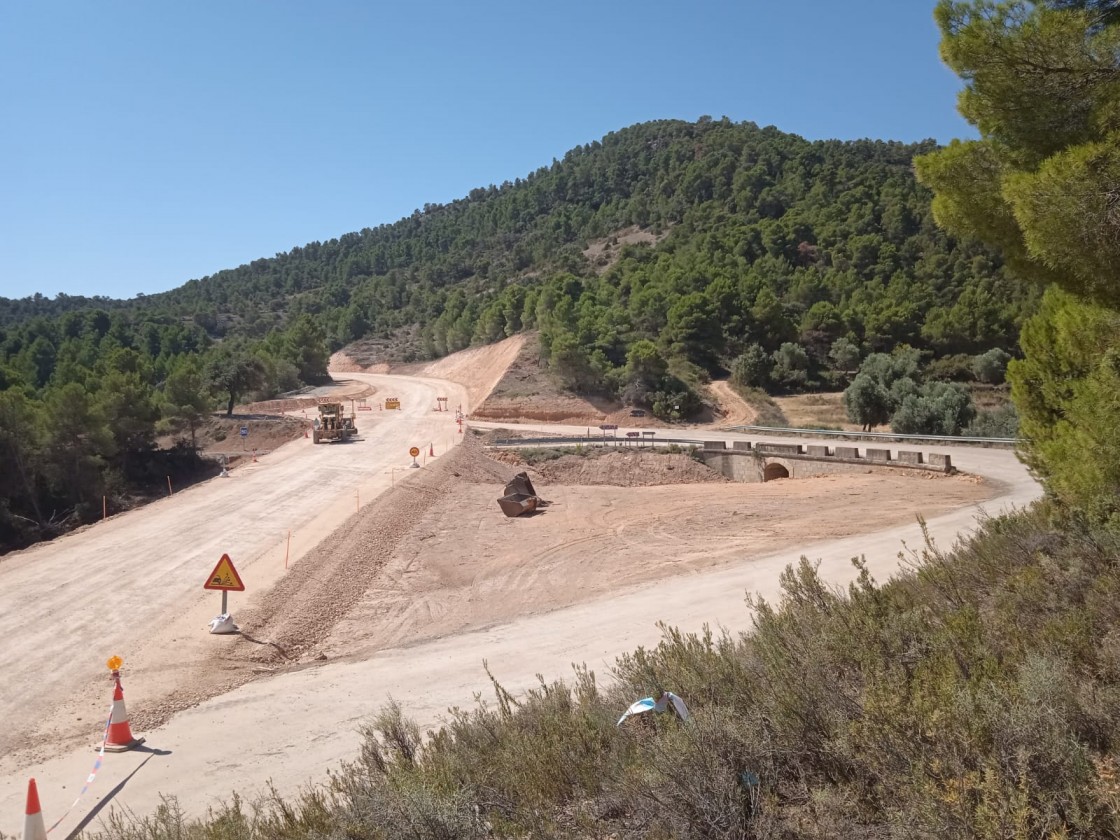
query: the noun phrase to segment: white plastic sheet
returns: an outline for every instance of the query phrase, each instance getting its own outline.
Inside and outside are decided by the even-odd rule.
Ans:
[[[681,720],[687,722],[690,718],[690,713],[683,699],[671,692],[663,692],[657,700],[651,697],[641,699],[632,704],[623,714],[616,725],[621,725],[628,717],[652,711],[659,713],[667,711],[671,708]]]

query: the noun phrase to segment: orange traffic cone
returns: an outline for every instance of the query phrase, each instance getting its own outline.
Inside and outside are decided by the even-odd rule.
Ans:
[[[434,457],[434,444],[430,443],[428,456],[430,457]]]
[[[129,750],[139,746],[144,742],[143,738],[138,739],[134,737],[131,731],[121,685],[119,671],[115,667],[112,671],[115,684],[111,717],[105,747],[106,751],[121,752]]]
[[[47,833],[41,809],[35,780],[31,778],[29,782],[26,804],[23,840],[47,840]]]

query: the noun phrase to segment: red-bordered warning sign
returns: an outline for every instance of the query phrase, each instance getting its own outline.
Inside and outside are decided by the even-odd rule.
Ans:
[[[223,554],[204,585],[204,589],[213,590],[244,591],[245,587],[228,554]]]

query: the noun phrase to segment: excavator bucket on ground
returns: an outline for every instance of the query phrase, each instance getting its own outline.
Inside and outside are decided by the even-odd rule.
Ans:
[[[515,476],[511,481],[505,485],[505,495],[519,494],[523,494],[531,496],[536,496],[537,494],[526,472],[521,472]]]
[[[515,517],[536,511],[539,499],[534,495],[516,493],[505,495],[497,500],[502,512],[508,517]]]
[[[516,475],[504,488],[504,495],[497,500],[502,511],[508,517],[515,517],[536,511],[541,502],[527,474],[523,472]]]

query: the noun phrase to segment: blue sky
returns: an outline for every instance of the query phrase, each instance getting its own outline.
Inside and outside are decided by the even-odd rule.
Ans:
[[[397,220],[423,205],[460,198],[473,188],[522,176],[577,146],[639,121],[709,115],[772,125],[809,138],[949,139],[973,134],[954,109],[959,82],[939,61],[931,0],[807,0],[788,4],[753,0],[512,2],[221,0],[157,3],[35,1],[0,3],[0,296],[17,297],[39,292],[125,297],[158,291],[306,243]]]

